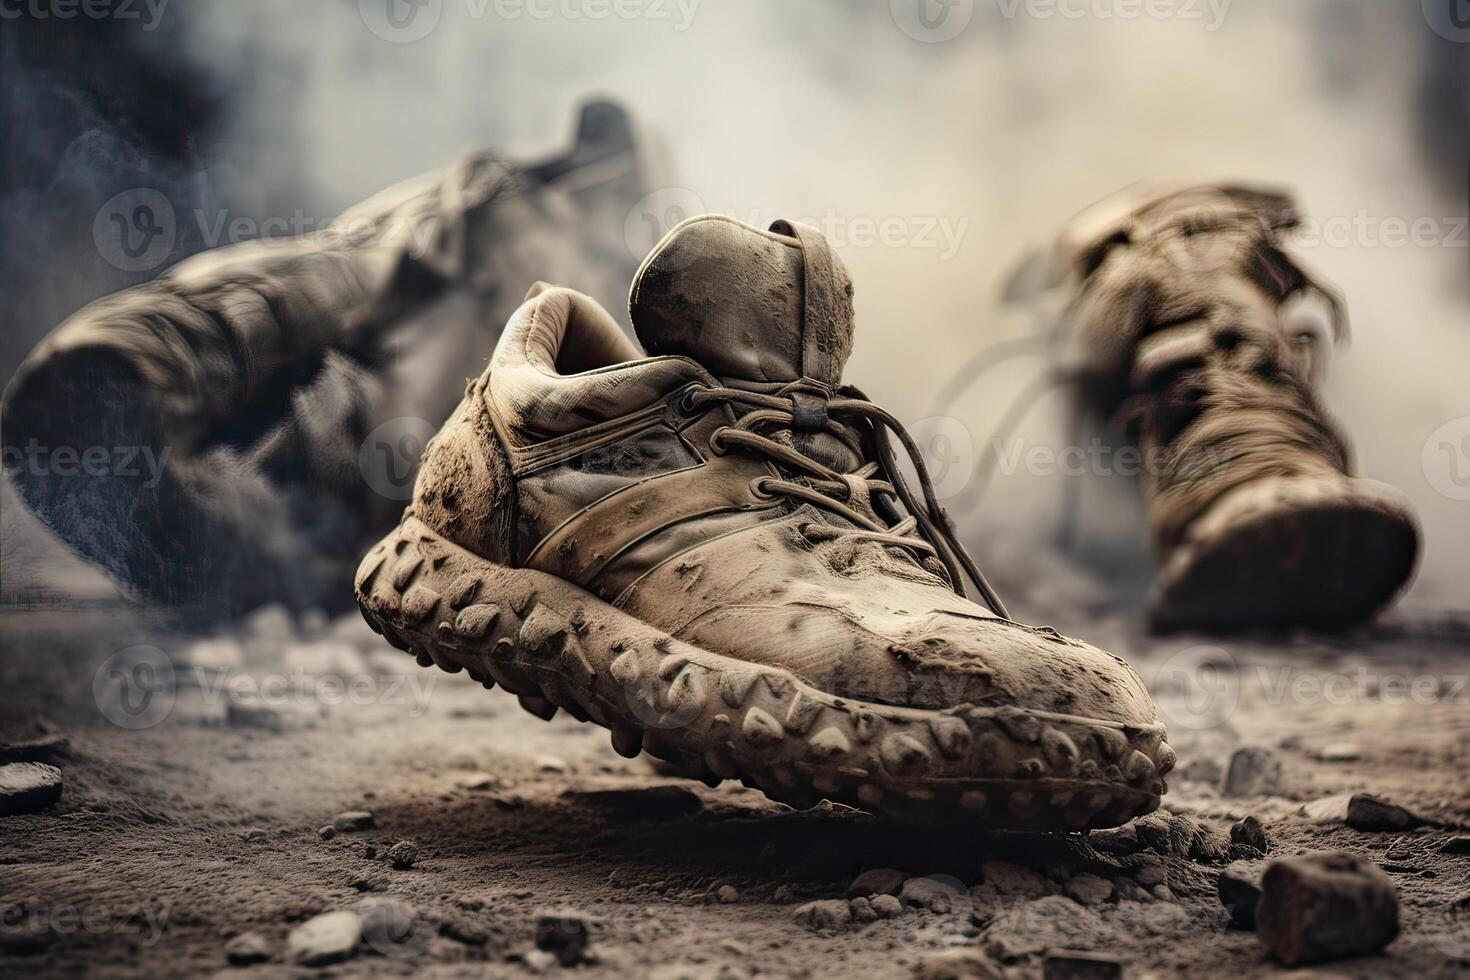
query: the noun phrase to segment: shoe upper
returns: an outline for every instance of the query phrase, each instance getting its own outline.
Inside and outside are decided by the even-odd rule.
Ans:
[[[571,290],[538,285],[512,319],[486,372],[469,386],[464,403],[426,450],[413,509],[422,520],[493,561],[536,569],[568,580],[684,641],[742,660],[780,666],[839,696],[918,707],[1017,705],[1133,724],[1152,724],[1154,709],[1138,677],[1118,658],[1052,631],[1011,622],[956,588],[967,571],[982,595],[993,595],[946,528],[938,503],[909,489],[897,468],[893,437],[913,450],[900,425],[841,378],[853,339],[852,286],[846,271],[816,230],[779,221],[766,232],[720,216],[684,221],[655,248],[635,277],[629,309],[646,356],[593,300]]]

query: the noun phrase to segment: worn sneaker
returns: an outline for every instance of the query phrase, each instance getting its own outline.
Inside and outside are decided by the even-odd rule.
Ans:
[[[1076,217],[1028,275],[1031,291],[1060,297],[1058,340],[1064,372],[1094,413],[1123,421],[1146,461],[1143,480],[1157,561],[1150,613],[1155,628],[1345,627],[1363,622],[1388,604],[1412,576],[1418,549],[1418,526],[1407,499],[1391,486],[1352,476],[1348,443],[1316,398],[1325,332],[1339,338],[1346,330],[1341,301],[1292,256],[1280,236],[1300,223],[1295,202],[1283,191],[1234,184],[1193,187],[1139,187],[1118,194]]]
[[[948,528],[912,441],[894,418],[840,380],[852,342],[851,283],[816,230],[779,221],[769,232],[710,215],[679,224],[655,249],[634,278],[630,314],[647,357],[592,300],[571,290],[538,286],[510,322],[491,363],[426,451],[413,500],[400,526],[365,557],[357,573],[357,598],[370,624],[421,661],[506,687],[529,711],[548,719],[558,708],[611,729],[614,748],[630,757],[644,749],[712,782],[735,777],[799,808],[825,798],[893,815],[963,815],[992,827],[1058,830],[1115,825],[1156,807],[1174,758],[1141,680],[1121,659],[1047,629],[1012,623]],[[896,465],[894,436],[915,460],[923,492],[910,490]],[[964,598],[965,574],[986,599],[985,605]]]

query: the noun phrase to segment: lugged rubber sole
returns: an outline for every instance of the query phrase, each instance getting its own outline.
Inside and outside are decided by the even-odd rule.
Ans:
[[[736,660],[679,641],[566,581],[541,572],[495,565],[445,539],[411,515],[363,558],[355,578],[358,603],[370,625],[395,646],[449,672],[464,670],[487,687],[502,685],[531,713],[549,720],[559,708],[611,730],[614,749],[630,758],[644,750],[713,785],[732,777],[794,807],[807,808],[823,798],[911,821],[961,819],[993,829],[1072,831],[1117,825],[1156,808],[1175,758],[1160,725],[1136,726],[1012,707],[985,708],[963,705],[943,712],[862,702],[827,694],[785,670]]]
[[[1412,577],[1418,550],[1418,528],[1402,495],[1388,486],[1365,480],[1320,481],[1280,478],[1243,486],[1223,498],[1200,519],[1200,527],[1173,553],[1157,575],[1149,618],[1154,631],[1167,632],[1189,628],[1220,630],[1304,627],[1326,630],[1345,629],[1367,621],[1387,605]]]

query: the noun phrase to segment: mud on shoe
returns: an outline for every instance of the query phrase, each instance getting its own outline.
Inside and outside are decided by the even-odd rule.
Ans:
[[[1121,659],[1052,631],[1014,623],[949,529],[914,445],[897,420],[840,379],[852,342],[851,283],[817,231],[780,221],[766,232],[720,216],[681,223],[656,247],[635,277],[629,307],[644,354],[591,299],[571,290],[537,286],[510,322],[491,362],[425,452],[413,502],[400,525],[363,559],[356,580],[358,602],[371,625],[422,662],[503,686],[545,719],[560,709],[610,729],[615,749],[631,757],[643,749],[710,783],[734,777],[798,808],[825,798],[890,815],[923,819],[961,818],[995,829],[1072,830],[1118,824],[1156,807],[1174,758],[1143,684]],[[897,462],[900,447],[914,458],[921,486],[907,486]]]

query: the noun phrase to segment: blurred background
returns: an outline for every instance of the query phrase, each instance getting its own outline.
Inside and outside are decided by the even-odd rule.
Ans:
[[[565,148],[581,101],[600,96],[620,102],[636,121],[647,195],[626,215],[620,263],[636,261],[674,221],[697,210],[721,211],[757,224],[788,216],[826,231],[857,282],[858,333],[847,377],[916,428],[965,537],[1024,615],[1072,605],[1135,610],[1148,576],[1144,527],[1135,490],[1125,479],[1001,472],[978,507],[964,507],[993,423],[1042,365],[1019,359],[942,405],[935,394],[974,351],[1033,326],[998,301],[1018,256],[1088,204],[1140,179],[1251,179],[1294,187],[1309,221],[1299,253],[1345,293],[1355,329],[1328,372],[1326,401],[1351,435],[1361,473],[1399,486],[1419,509],[1427,543],[1408,606],[1463,610],[1470,562],[1470,255],[1466,235],[1467,23],[1453,19],[1454,0],[808,0],[288,0],[97,3],[98,17],[65,3],[32,0],[5,6],[0,30],[0,281],[5,282],[0,377],[7,378],[44,333],[90,300],[144,280],[204,247],[316,228],[381,188],[483,147],[528,160]],[[27,604],[54,594],[105,597],[113,587],[64,552],[5,488],[0,519],[0,603]],[[173,246],[138,268],[99,246],[95,223],[116,195],[142,187],[159,191],[174,215]],[[1026,444],[1060,447],[1069,437],[1060,399],[1050,399],[1016,431]],[[1084,479],[1076,560],[1055,553],[1065,479]],[[621,310],[602,270],[586,269],[569,282]]]

